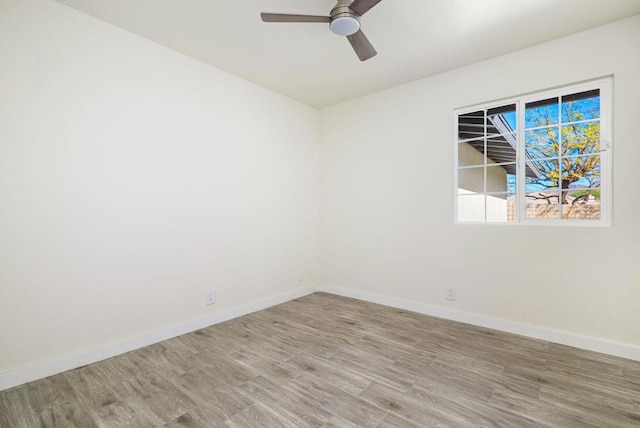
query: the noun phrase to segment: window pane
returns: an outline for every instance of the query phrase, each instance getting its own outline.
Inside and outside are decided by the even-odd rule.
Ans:
[[[595,155],[591,156],[583,156],[564,158],[561,159],[563,189],[571,188],[577,189],[590,188],[598,188],[600,185],[601,172],[600,155]]]
[[[525,135],[525,152],[527,157],[531,159],[559,156],[558,130],[557,126],[548,128],[527,131]]]
[[[600,100],[599,89],[578,93],[562,97],[562,122],[566,123],[583,120],[600,118]]]
[[[563,218],[567,219],[582,220],[599,220],[601,217],[601,212],[600,189],[585,189],[581,190],[569,191],[567,195],[564,198],[562,209]]]
[[[600,121],[589,122],[562,126],[562,141],[562,156],[569,156],[592,153],[598,153],[600,150]]]
[[[528,219],[559,219],[558,191],[547,191],[545,192],[526,193],[525,198],[525,217]]]
[[[553,98],[529,103],[526,104],[525,119],[525,128],[527,129],[537,127],[557,124],[559,115],[559,102],[558,98]]]
[[[516,174],[507,173],[507,192],[511,194],[515,194],[517,190],[517,178]]]
[[[489,165],[487,168],[487,192],[507,192],[508,190],[509,181],[515,183],[516,169],[516,163],[496,166]]]
[[[459,193],[467,192],[476,193],[484,193],[484,167],[478,167],[476,168],[471,168],[459,169],[458,174],[458,183]]]
[[[548,189],[558,189],[560,173],[559,161],[556,157],[551,159],[543,159],[528,162],[527,176],[525,178],[525,191],[527,192],[544,191]]]
[[[516,162],[516,149],[517,145],[516,134],[505,134],[503,135],[497,135],[487,138],[487,163],[499,163]]]
[[[473,138],[482,137],[485,135],[485,114],[483,109],[478,111],[469,113],[458,116],[458,136],[459,140],[464,140]]]
[[[469,194],[467,195],[458,195],[458,220],[462,222],[484,222],[485,204],[485,195],[480,195]]]
[[[512,133],[517,130],[516,109],[516,104],[512,104],[493,108],[487,110],[486,122],[487,126],[487,134],[501,134]]]
[[[484,165],[485,161],[484,155],[485,151],[484,147],[484,140],[473,140],[475,141],[463,142],[458,144],[458,165],[462,167],[467,166],[480,165]]]
[[[502,194],[495,194],[487,195],[486,204],[487,222],[514,222],[516,213],[515,202],[515,195],[506,193]]]

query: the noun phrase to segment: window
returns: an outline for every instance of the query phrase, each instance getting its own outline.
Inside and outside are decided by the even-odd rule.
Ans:
[[[555,90],[456,111],[455,172],[455,203],[456,223],[507,223],[585,225],[605,225],[610,223],[611,196],[610,179],[611,78]]]

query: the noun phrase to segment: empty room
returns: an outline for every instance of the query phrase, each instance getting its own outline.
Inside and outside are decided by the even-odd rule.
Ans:
[[[639,0],[0,0],[0,427],[314,427],[521,427],[640,428],[640,158],[640,14]]]

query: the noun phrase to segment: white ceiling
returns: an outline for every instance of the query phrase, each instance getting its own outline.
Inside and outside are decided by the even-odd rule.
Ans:
[[[346,39],[332,34],[326,24],[291,24],[261,23],[261,11],[327,15],[335,4],[333,0],[57,0],[80,10],[245,79],[314,107],[322,107],[509,52],[640,13],[640,0],[384,0],[362,18],[363,29],[378,51],[378,56],[366,62],[360,62]]]

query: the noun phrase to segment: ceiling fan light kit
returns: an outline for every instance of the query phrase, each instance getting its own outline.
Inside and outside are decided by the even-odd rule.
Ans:
[[[333,20],[330,24],[330,30],[335,34],[341,36],[350,36],[354,34],[360,30],[360,24],[359,20],[355,17],[340,17]]]
[[[340,1],[337,5],[331,12],[330,30],[335,34],[341,36],[351,36],[360,30],[360,22],[357,14],[349,8],[350,1]]]
[[[361,61],[365,61],[378,54],[374,48],[361,30],[360,17],[382,0],[339,0],[328,16],[297,15],[289,14],[263,13],[261,15],[263,22],[270,22],[325,23],[329,23],[330,31],[339,36],[346,36],[351,45]]]

